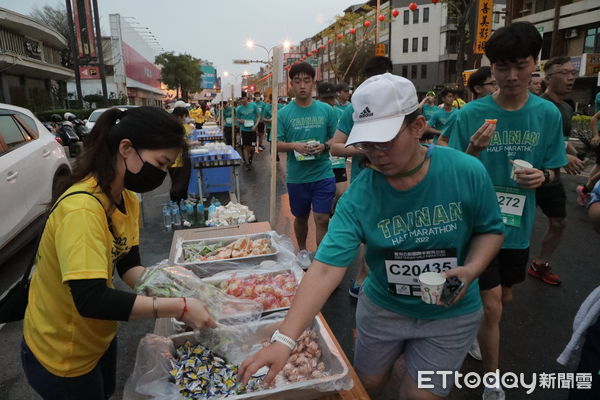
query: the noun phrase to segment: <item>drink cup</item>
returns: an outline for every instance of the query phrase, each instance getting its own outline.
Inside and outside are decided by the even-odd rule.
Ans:
[[[444,285],[446,280],[440,273],[434,272],[426,272],[419,275],[419,280],[421,291],[421,297],[424,302],[428,304],[436,304],[440,298],[443,291]]]
[[[526,161],[518,159],[517,159],[513,161],[513,167],[511,173],[511,179],[516,180],[515,171],[516,171],[528,168],[533,168],[532,164]]]

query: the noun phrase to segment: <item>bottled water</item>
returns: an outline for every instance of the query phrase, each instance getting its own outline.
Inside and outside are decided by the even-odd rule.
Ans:
[[[188,216],[186,203],[184,199],[181,199],[179,207],[181,216],[181,220],[184,222],[189,221]]]
[[[180,227],[182,222],[181,219],[180,211],[178,205],[175,203],[173,203],[172,206],[172,221],[175,226]]]
[[[215,212],[216,212],[216,207],[214,203],[210,205],[208,209],[208,217],[209,221],[213,217]]]
[[[199,225],[203,225],[205,222],[205,218],[204,213],[205,209],[203,203],[201,202],[199,202],[196,207],[197,215],[197,222]]]
[[[170,230],[171,229],[172,221],[170,210],[168,204],[164,204],[162,209],[163,221],[163,225],[166,230]]]

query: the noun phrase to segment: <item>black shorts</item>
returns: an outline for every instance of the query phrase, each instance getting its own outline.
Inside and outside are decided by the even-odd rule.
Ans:
[[[256,145],[256,141],[257,137],[256,132],[252,131],[251,132],[243,131],[241,132],[242,136],[242,145],[245,146],[249,146],[253,147]]]
[[[501,249],[494,259],[490,263],[487,268],[479,278],[479,284],[480,290],[488,290],[496,287],[499,285],[510,288],[515,284],[525,281],[527,267],[529,258],[529,248],[525,249]]]
[[[257,126],[257,132],[260,133],[264,133],[265,131],[265,126],[264,122],[259,122]]]
[[[348,180],[347,177],[347,172],[345,167],[343,168],[333,168],[334,176],[335,174],[335,179],[336,183],[346,182]]]
[[[232,145],[232,127],[230,126],[225,126],[223,129],[224,136],[226,144],[228,145]]]
[[[536,189],[536,203],[541,209],[544,214],[545,215],[550,218],[566,218],[566,194],[564,186],[560,178],[557,181],[540,187]]]

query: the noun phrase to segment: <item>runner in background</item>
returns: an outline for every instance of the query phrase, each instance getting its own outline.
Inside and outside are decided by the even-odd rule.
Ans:
[[[466,103],[462,98],[463,94],[464,96],[464,91],[459,89],[453,89],[454,97],[455,98],[452,104],[452,107],[458,110],[462,108]]]
[[[428,122],[436,111],[437,112],[439,109],[435,103],[436,95],[434,91],[428,91],[423,99],[420,103],[422,114]]]
[[[242,156],[245,169],[248,171],[252,170],[252,163],[255,150],[256,140],[257,139],[256,132],[261,115],[257,105],[253,103],[249,103],[246,92],[242,92],[242,95],[240,99],[240,104],[235,111],[235,116],[240,128],[242,147]]]
[[[339,120],[336,132],[332,141],[332,155],[342,157],[352,157],[350,183],[357,178],[360,172],[362,171],[368,160],[366,157],[365,152],[360,149],[352,147],[346,147],[346,141],[354,124],[353,117],[354,110],[351,103],[343,112]],[[367,60],[364,67],[364,75],[369,78],[376,75],[393,72],[393,65],[390,58],[382,56],[376,56]],[[362,246],[358,256],[360,260],[358,270],[355,277],[351,282],[349,290],[349,295],[356,298],[358,297],[362,284],[368,273],[369,269],[364,256],[364,246]]]
[[[267,136],[267,140],[270,144],[271,142],[272,116],[272,110],[271,97],[266,97],[266,104],[263,110],[262,118],[265,123]],[[278,112],[283,107],[283,103],[279,102],[278,101],[277,106]],[[280,160],[278,152],[276,156],[276,161],[279,162]]]
[[[497,84],[491,73],[491,68],[488,66],[483,66],[469,76],[467,86],[473,95],[473,100],[477,100],[490,94],[497,90]],[[438,145],[447,146],[449,141],[449,133],[446,129],[440,136],[437,143]],[[458,114],[452,113],[450,118],[453,118]]]
[[[265,130],[265,124],[262,117],[266,104],[263,100],[261,93],[258,91],[254,93],[254,102],[259,110],[261,115],[261,119],[257,127],[257,137],[258,151],[262,152],[265,148],[263,147]]]
[[[337,203],[339,199],[346,190],[348,185],[347,180],[346,161],[345,157],[332,156],[330,158],[332,164],[332,168],[335,176],[336,186],[336,190],[331,213],[333,215]],[[335,108],[336,100],[336,89],[334,85],[328,82],[319,83],[317,90],[319,101],[330,105],[336,112],[336,117],[338,121],[343,112],[341,108]]]
[[[337,103],[335,107],[340,109],[343,111],[351,106],[350,99],[351,95],[349,86],[347,83],[341,82],[336,87],[337,99]]]
[[[232,137],[233,113],[233,100],[230,101],[229,100],[222,111],[224,123],[223,131],[226,144],[234,147]]]
[[[536,202],[548,220],[548,228],[543,237],[539,253],[532,261],[528,270],[529,275],[550,285],[559,285],[561,281],[560,277],[553,272],[549,264],[552,256],[560,244],[566,225],[566,192],[559,173],[554,181],[536,189]],[[582,172],[585,166],[584,162],[577,157],[577,151],[569,141],[571,134],[571,121],[573,114],[573,108],[563,100],[572,90],[577,73],[569,57],[554,57],[544,64],[546,90],[540,97],[549,101],[560,111],[562,120],[562,130],[568,163],[564,168],[568,174],[577,175]]]
[[[543,80],[540,75],[539,73],[533,73],[532,72],[530,81],[528,86],[529,90],[529,91],[538,96],[542,94],[543,90],[542,86]]]
[[[590,178],[585,185],[579,185],[577,188],[577,201],[579,205],[584,206],[589,202],[590,193],[594,185],[591,181],[591,177],[600,172],[600,96],[600,92],[598,92],[595,98],[595,114],[592,118],[591,123],[591,131],[592,133],[591,142],[596,154],[596,162],[590,174]]]
[[[450,117],[456,110],[452,105],[455,99],[455,95],[453,90],[449,88],[445,88],[440,92],[439,97],[442,103],[442,108],[435,112],[431,118],[428,122],[428,132],[433,134],[435,136],[434,141],[435,142],[437,137],[439,137],[445,129],[449,121]]]
[[[303,62],[290,67],[289,73],[295,100],[283,108],[278,116],[278,136],[277,151],[287,153],[286,179],[291,212],[294,216],[294,231],[299,249],[298,260],[305,269],[310,265],[310,256],[306,245],[308,230],[308,219],[312,210],[316,231],[316,240],[317,248],[327,231],[335,190],[335,180],[329,157],[330,141],[335,132],[337,121],[336,113],[333,108],[326,104],[312,99],[312,92],[315,81],[315,70],[310,64]]]
[[[361,243],[366,243],[368,262],[372,267],[358,301],[356,315],[357,336],[353,367],[373,400],[384,389],[395,362],[402,356],[404,363],[397,398],[428,400],[444,398],[451,391],[454,380],[431,373],[430,388],[418,388],[419,371],[459,371],[471,341],[475,337],[482,314],[477,278],[501,247],[503,226],[494,191],[485,168],[475,159],[453,149],[421,145],[419,141],[426,125],[425,119],[420,113],[415,86],[407,79],[387,73],[369,78],[359,86],[353,96],[353,104],[357,111],[353,116],[354,124],[347,144],[361,146],[369,155],[373,168],[366,168],[353,182],[340,200],[329,230],[298,290],[291,308],[270,345],[245,360],[240,369],[240,381],[245,382],[262,366],[270,368],[264,383],[269,384],[286,363],[292,350],[284,342],[293,343],[323,306],[332,292],[337,288],[356,256]],[[422,272],[429,270],[460,279],[464,284],[457,297],[448,307],[423,302],[419,285],[414,282]],[[411,268],[400,268],[410,260]]]
[[[479,335],[484,371],[495,372],[499,367],[500,322],[503,305],[512,300],[512,286],[525,280],[529,257],[530,239],[536,212],[535,189],[556,179],[559,168],[567,164],[563,138],[560,111],[549,102],[529,93],[528,85],[537,64],[537,58],[542,46],[542,39],[534,25],[528,22],[515,22],[509,26],[500,28],[493,33],[486,45],[485,53],[491,63],[492,74],[496,79],[499,89],[491,95],[469,103],[459,111],[448,128],[450,135],[450,146],[478,157],[486,168],[493,182],[505,225],[505,239],[500,252],[480,277],[479,284],[484,305],[484,317]],[[506,397],[499,382],[487,382],[483,395],[484,400],[501,400]],[[513,171],[512,162],[517,159],[528,162],[534,166]],[[539,335],[545,332],[530,332]]]

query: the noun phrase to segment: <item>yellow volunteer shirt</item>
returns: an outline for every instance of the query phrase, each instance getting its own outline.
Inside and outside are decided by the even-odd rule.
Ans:
[[[74,185],[65,192],[86,191],[93,194],[102,202],[102,206],[88,194],[77,194],[64,199],[51,214],[46,224],[37,255],[36,264],[29,292],[29,301],[24,320],[24,337],[27,344],[40,363],[52,374],[63,377],[76,377],[90,372],[105,352],[116,334],[117,322],[82,317],[76,309],[67,281],[82,279],[106,279],[109,287],[113,287],[112,279],[115,262],[119,257],[128,253],[131,247],[139,244],[139,201],[135,193],[125,190],[123,194],[126,214],[110,206],[109,198],[101,192],[94,178],[89,178]],[[110,233],[105,209],[109,210],[114,236]]]
[[[184,166],[183,161],[182,153],[180,152],[173,164],[172,163],[171,168],[175,168],[182,167]],[[184,128],[185,130],[186,136],[192,132],[192,126],[191,128],[190,124],[184,124]]]
[[[204,115],[201,109],[200,108],[198,109],[189,111],[190,115],[190,117],[194,119],[196,123],[200,123],[198,124],[204,123]]]

